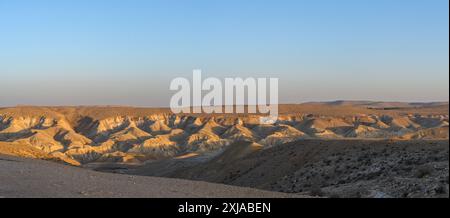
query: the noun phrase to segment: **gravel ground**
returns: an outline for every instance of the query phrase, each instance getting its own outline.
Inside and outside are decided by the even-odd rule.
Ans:
[[[41,198],[54,197],[78,197],[82,198],[97,197],[108,197],[106,198],[127,197],[138,198],[145,197],[166,198],[164,197],[183,198],[211,197],[224,198],[237,198],[250,197],[254,198],[283,197],[300,197],[295,195],[245,188],[202,182],[163,178],[126,175],[97,172],[89,170],[46,161],[20,158],[0,155],[0,197],[37,197]]]
[[[233,156],[227,156],[228,151],[214,159],[196,164],[183,160],[179,163],[167,161],[152,163],[133,169],[118,171],[122,173],[126,173],[138,175],[157,176],[212,182],[244,187],[249,187],[271,191],[324,197],[359,198],[449,198],[449,140],[344,140],[301,140],[254,152],[246,156],[233,159]],[[231,145],[229,149],[240,148]]]

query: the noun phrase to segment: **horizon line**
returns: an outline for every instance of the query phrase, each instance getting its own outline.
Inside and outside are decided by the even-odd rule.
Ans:
[[[276,105],[296,105],[320,103],[333,103],[346,102],[355,103],[359,102],[370,103],[394,103],[417,104],[449,104],[449,100],[423,101],[393,101],[371,100],[331,100],[327,101],[309,101],[293,103],[280,103]],[[15,105],[0,105],[0,108],[28,107],[118,107],[141,108],[148,108],[163,109],[170,108],[170,106],[146,106],[131,105],[98,104],[82,104],[72,105],[68,104],[68,105],[53,104],[48,105],[30,104],[19,104]],[[251,106],[246,104],[244,105],[227,105],[209,106],[205,106],[207,107],[230,106]],[[196,107],[206,107],[204,106],[192,106],[189,108]],[[250,105],[253,106],[260,106],[258,105]]]

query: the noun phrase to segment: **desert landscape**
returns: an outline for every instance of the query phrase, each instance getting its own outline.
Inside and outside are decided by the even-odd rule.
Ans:
[[[274,124],[258,124],[260,114],[172,114],[168,108],[107,107],[47,107],[19,106],[0,109],[0,162],[2,171],[0,175],[0,196],[23,197],[44,196],[115,197],[122,196],[145,197],[246,197],[256,196],[267,197],[353,197],[374,198],[449,197],[449,106],[447,102],[428,103],[381,102],[363,101],[336,101],[289,105],[279,105],[279,120]],[[45,183],[49,190],[59,186],[56,196],[47,191],[31,191],[27,188]],[[70,185],[74,178],[84,182],[74,186]],[[191,187],[183,192],[178,187]],[[14,183],[24,179],[27,183]]]

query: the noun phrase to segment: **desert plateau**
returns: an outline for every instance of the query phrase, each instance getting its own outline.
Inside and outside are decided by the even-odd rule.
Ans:
[[[258,124],[259,114],[174,114],[164,108],[149,108],[104,106],[54,107],[17,106],[0,109],[0,169],[0,196],[13,197],[43,197],[47,196],[80,197],[116,197],[120,196],[143,197],[236,197],[244,196],[269,197],[301,196],[305,197],[357,197],[380,198],[449,197],[449,132],[448,103],[419,103],[352,101],[337,101],[289,105],[279,105],[280,116],[275,124]],[[28,191],[43,183],[49,191]],[[79,183],[75,186],[68,182],[79,179]]]

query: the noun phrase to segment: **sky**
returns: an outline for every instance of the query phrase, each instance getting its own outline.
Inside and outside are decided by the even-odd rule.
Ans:
[[[204,77],[279,77],[279,99],[281,103],[298,103],[310,101],[350,100],[411,101],[449,101],[449,0],[443,0],[203,0],[0,0],[0,106],[29,105],[105,105],[168,106],[173,92],[168,90],[171,80],[177,77],[191,78],[193,69],[202,69]]]

